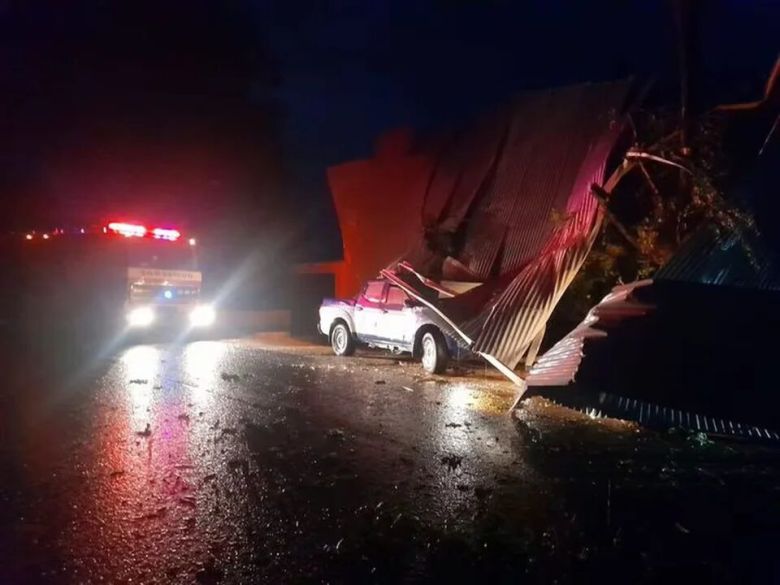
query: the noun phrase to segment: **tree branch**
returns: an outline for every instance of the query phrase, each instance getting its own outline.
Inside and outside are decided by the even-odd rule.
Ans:
[[[608,221],[614,226],[627,242],[633,246],[638,251],[642,254],[642,249],[638,242],[631,236],[627,229],[615,216],[608,208],[608,200],[610,195],[611,194],[595,183],[591,185],[591,191],[601,205]]]

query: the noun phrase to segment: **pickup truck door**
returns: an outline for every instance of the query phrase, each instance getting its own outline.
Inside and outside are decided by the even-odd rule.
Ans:
[[[385,298],[386,283],[382,281],[371,281],[364,287],[355,304],[354,320],[357,337],[364,342],[370,343],[377,340],[378,336],[378,322],[383,310],[382,306]]]
[[[409,297],[403,290],[396,286],[388,285],[385,297],[385,301],[382,305],[382,312],[378,320],[377,335],[387,341],[396,343],[400,347],[410,346],[413,342],[414,328],[414,315],[411,308],[407,307],[406,303]]]

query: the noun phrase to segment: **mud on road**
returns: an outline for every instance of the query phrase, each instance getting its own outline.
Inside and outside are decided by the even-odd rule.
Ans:
[[[352,358],[334,358],[325,348],[270,335],[253,339],[134,346],[72,359],[55,367],[35,359],[5,354],[0,459],[0,582],[362,583],[490,582],[660,581],[769,582],[780,577],[775,552],[780,541],[780,457],[771,447],[707,441],[703,437],[649,432],[619,421],[595,420],[534,397],[512,416],[506,413],[516,397],[511,385],[473,370],[449,376],[428,376],[413,361],[367,352]]]

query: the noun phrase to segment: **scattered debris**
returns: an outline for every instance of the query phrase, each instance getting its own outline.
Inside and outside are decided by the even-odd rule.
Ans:
[[[148,380],[146,379],[142,379],[138,378],[140,379],[133,379],[129,380],[128,384],[136,384],[143,385],[148,384]]]
[[[243,459],[232,459],[228,461],[228,467],[233,471],[241,469],[246,476],[249,472],[249,465],[247,460]]]
[[[332,429],[330,429],[327,433],[327,437],[332,439],[343,440],[345,439],[345,435],[343,430],[336,428]]]
[[[386,382],[385,380],[378,380],[374,383],[378,385],[382,385],[386,384]]]
[[[408,392],[414,392],[414,389],[410,387],[406,386],[402,386],[402,388]]]
[[[462,425],[458,423],[450,422],[445,425],[445,427],[450,428],[458,428],[464,425]]]
[[[135,434],[138,436],[145,437],[150,437],[152,433],[150,423],[147,423],[145,428],[143,431],[139,431]]]
[[[462,464],[463,457],[458,455],[454,455],[446,455],[441,458],[441,464],[448,466],[449,470],[454,470],[458,468]]]
[[[117,470],[110,473],[110,475],[111,478],[116,478],[121,476],[124,475],[125,471],[123,470]]]
[[[178,420],[185,422],[189,422],[190,420],[189,414],[183,413],[177,416]]]
[[[687,440],[691,443],[697,446],[702,447],[708,446],[713,444],[713,442],[706,433],[702,432],[695,432],[689,436]]]
[[[156,509],[155,511],[145,514],[138,519],[140,520],[148,520],[160,518],[166,515],[168,509],[164,506],[163,506]]]
[[[237,374],[222,372],[221,375],[221,379],[225,381],[231,382],[235,382],[240,381],[241,377]]]

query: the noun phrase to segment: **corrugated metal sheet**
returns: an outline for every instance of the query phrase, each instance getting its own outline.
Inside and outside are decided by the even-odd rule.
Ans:
[[[631,295],[637,289],[652,284],[652,280],[644,280],[616,287],[599,303],[590,310],[582,322],[538,359],[529,371],[526,381],[529,386],[564,386],[573,381],[582,361],[585,340],[596,337],[605,337],[608,333],[596,327],[600,323],[614,323],[623,319],[643,315],[652,308],[635,301]]]
[[[582,412],[593,418],[609,417],[632,421],[651,428],[676,428],[712,434],[730,436],[762,441],[780,441],[780,432],[763,425],[753,425],[689,410],[684,410],[634,398],[603,392],[595,393],[588,391],[573,392],[568,388],[544,389],[543,396],[553,402]]]
[[[437,150],[435,164],[424,196],[423,215],[423,235],[418,246],[404,258],[429,277],[456,280],[464,275],[473,280],[485,281],[518,271],[538,256],[568,214],[576,213],[590,196],[588,181],[600,183],[607,154],[592,156],[607,134],[613,133],[606,151],[610,151],[622,126],[624,110],[631,84],[625,80],[611,83],[588,84],[521,94],[506,106],[480,119],[468,129],[455,135]],[[457,274],[447,274],[447,268],[458,267]],[[599,167],[602,174],[596,176],[591,171]],[[602,160],[593,167],[593,158]]]
[[[750,249],[751,258],[737,235],[732,233],[720,233],[706,226],[692,236],[670,260],[656,274],[656,279],[708,284],[743,287],[766,290],[780,290],[780,266],[764,248],[758,236],[746,234],[744,237]]]
[[[569,229],[560,231],[554,239],[555,246],[528,265],[510,284],[492,305],[485,307],[479,316],[465,326],[466,331],[475,337],[474,351],[491,355],[511,368],[515,368],[520,362],[534,339],[545,325],[554,307],[580,267],[591,246],[595,218],[592,213],[585,211],[575,216],[581,221],[572,221]]]
[[[603,183],[606,164],[624,127],[624,113],[631,83],[621,82],[590,84],[523,94],[512,103],[507,115],[502,112],[462,139],[479,138],[467,143],[473,155],[468,159],[442,155],[429,190],[426,218],[439,217],[432,225],[427,225],[425,240],[407,259],[426,276],[441,277],[446,266],[461,266],[461,271],[487,283],[481,289],[440,304],[441,309],[473,342],[471,349],[511,369],[516,368],[545,325],[557,302],[580,268],[589,251],[601,220],[601,210],[590,186]],[[450,151],[462,155],[465,145]],[[443,196],[442,190],[450,189],[449,199]]]
[[[591,182],[602,183],[604,163],[621,124],[629,83],[624,81],[604,84],[588,84],[559,89],[525,93],[517,97],[508,108],[484,120],[475,128],[459,137],[450,149],[440,156],[427,195],[425,217],[437,217],[435,224],[427,227],[445,232],[458,228],[460,232],[450,255],[483,280],[517,271],[538,256],[567,214],[575,214],[590,197],[589,189]],[[604,141],[605,135],[610,135],[606,149],[594,152]],[[438,201],[436,212],[432,208],[431,201]],[[450,196],[445,199],[442,192],[448,190]]]
[[[622,128],[619,118],[628,86],[598,87],[584,86],[569,94],[548,98],[546,119],[552,124],[530,141],[535,146],[527,152],[526,164],[515,161],[512,171],[524,167],[522,184],[523,192],[501,197],[512,202],[506,237],[501,244],[500,273],[508,274],[521,270],[497,300],[465,329],[475,336],[474,351],[491,355],[511,368],[515,368],[522,360],[533,341],[542,331],[556,304],[579,270],[590,249],[601,220],[599,204],[591,192],[591,185],[603,183],[606,163]],[[568,218],[561,225],[552,218],[555,212]]]
[[[578,187],[575,183],[588,152],[601,137],[609,125],[610,113],[598,109],[594,101],[595,93],[592,86],[581,86],[562,92],[546,92],[519,99],[514,109],[509,133],[492,180],[474,216],[460,260],[482,277],[515,272],[539,255],[556,228],[555,214],[562,218],[580,207],[568,205]],[[586,111],[595,113],[595,120],[588,115]],[[592,177],[600,184],[602,177]],[[589,190],[589,182],[583,189]]]
[[[426,189],[423,210],[423,222],[425,227],[447,232],[455,231],[464,219],[477,195],[484,187],[484,183],[494,170],[497,158],[500,154],[510,120],[511,112],[510,108],[501,108],[478,119],[474,125],[458,133],[438,148],[433,171]]]
[[[526,376],[526,383],[540,395],[593,416],[611,416],[658,427],[677,427],[704,432],[773,440],[780,438],[779,398],[773,390],[776,380],[775,345],[759,341],[772,338],[780,321],[778,292],[736,287],[723,287],[655,279],[618,286],[590,311],[580,324],[539,358]]]

